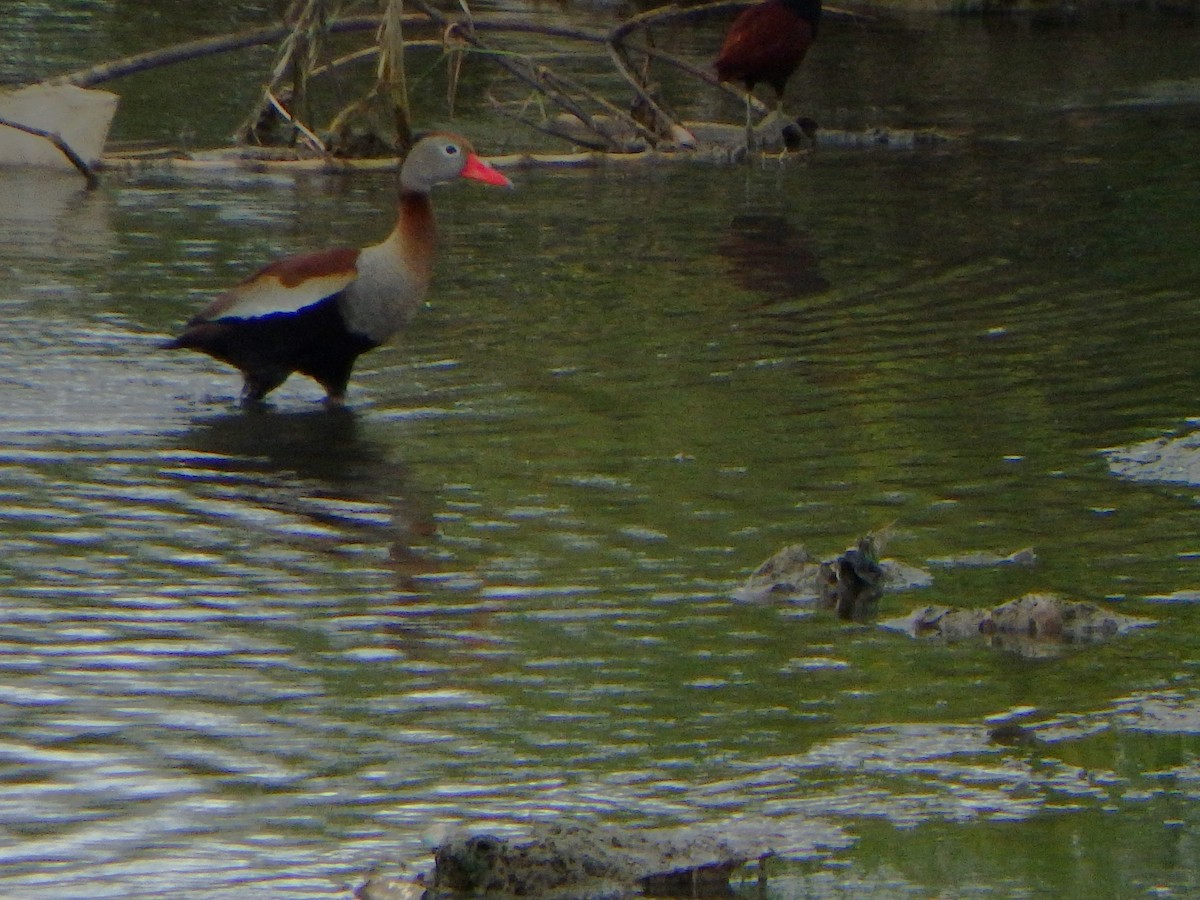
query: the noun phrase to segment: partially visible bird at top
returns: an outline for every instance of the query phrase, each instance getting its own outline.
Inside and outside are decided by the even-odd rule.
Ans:
[[[296,371],[311,377],[326,390],[326,405],[341,406],[356,357],[386,342],[403,328],[423,301],[431,278],[436,235],[430,194],[434,186],[460,177],[511,188],[509,179],[478,157],[467,139],[436,131],[423,137],[411,149],[400,171],[397,222],[383,242],[360,249],[337,248],[278,259],[216,298],[188,323],[181,335],[163,345],[166,349],[192,348],[238,368],[243,376],[242,401],[258,402]]]
[[[766,0],[741,12],[731,24],[714,65],[719,80],[741,82],[746,88],[746,116],[747,150],[751,150],[754,140],[754,131],[752,127],[752,94],[756,85],[765,82],[773,88],[776,96],[776,109],[764,120],[764,124],[782,115],[783,98],[788,81],[801,64],[817,35],[822,8],[820,0]]]

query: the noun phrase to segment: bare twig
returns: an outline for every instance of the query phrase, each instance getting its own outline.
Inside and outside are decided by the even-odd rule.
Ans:
[[[0,118],[0,126],[8,127],[46,140],[53,144],[85,178],[89,189],[93,189],[98,186],[99,180],[87,162],[57,134],[38,128],[4,118]]]
[[[594,151],[603,152],[610,150],[610,142],[593,141],[581,136],[567,133],[550,124],[534,120],[508,109],[501,103],[493,97],[488,97],[490,104],[497,113],[520,123],[535,130],[554,137],[565,140]]]
[[[267,101],[277,114],[290,124],[309,144],[312,148],[323,154],[328,152],[326,147],[319,137],[291,113],[272,92],[267,91]]]
[[[674,116],[665,110],[651,94],[641,79],[631,68],[625,58],[625,48],[615,43],[608,43],[608,49],[610,57],[618,71],[630,85],[638,97],[652,113],[654,120],[658,123],[674,126],[679,124]]]
[[[617,106],[602,96],[570,79],[546,69],[546,77],[558,82],[567,88],[582,94],[631,129],[643,139],[653,144],[658,140],[658,135],[633,117],[628,111]],[[610,140],[614,140],[609,132],[604,132]]]
[[[587,127],[604,140],[611,149],[621,149],[619,145],[597,125],[590,115],[579,103],[550,83],[554,78],[547,68],[539,65],[529,58],[494,52],[476,36],[472,22],[454,23],[424,0],[412,0],[414,6],[422,11],[443,30],[450,30],[464,41],[487,55],[492,62],[542,93],[550,100],[577,117]]]
[[[727,83],[720,82],[713,71],[701,68],[692,63],[652,47],[640,47],[639,50],[652,58],[663,61],[743,102],[746,96],[745,92]],[[768,107],[750,94],[751,103],[756,112],[762,113],[768,111]]]

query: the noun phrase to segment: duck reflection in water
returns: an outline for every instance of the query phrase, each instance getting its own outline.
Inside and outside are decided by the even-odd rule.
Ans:
[[[833,560],[821,563],[819,569],[822,606],[834,609],[838,617],[845,620],[861,621],[870,618],[877,610],[883,591],[883,570],[879,563],[879,552],[874,534],[859,539],[855,547],[846,551]]]
[[[728,275],[743,289],[764,295],[768,300],[791,300],[826,290],[830,284],[819,272],[819,260],[808,234],[793,227],[782,214],[751,212],[735,215],[716,252],[727,262]]]
[[[182,454],[200,453],[205,456],[195,469],[182,468],[173,473],[195,485],[197,495],[216,491],[227,502],[231,484],[243,493],[232,501],[284,514],[286,521],[312,522],[315,534],[334,532],[337,544],[359,543],[369,545],[385,541],[402,589],[411,590],[413,577],[430,571],[435,564],[418,547],[437,531],[428,499],[413,486],[409,467],[391,458],[387,449],[364,436],[355,412],[343,407],[283,414],[266,406],[247,412],[224,414],[198,420],[179,445]],[[303,539],[319,551],[322,539],[305,535]],[[295,543],[297,534],[275,534],[280,540]],[[386,510],[387,525],[376,510]]]

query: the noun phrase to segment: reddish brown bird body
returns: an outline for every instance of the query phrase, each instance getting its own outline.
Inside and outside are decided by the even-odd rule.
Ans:
[[[338,248],[277,260],[223,294],[189,322],[184,332],[165,347],[196,349],[241,370],[244,380],[242,397],[257,402],[297,371],[315,379],[327,391],[327,403],[341,404],[356,357],[385,342],[401,329],[423,300],[432,274],[435,234],[430,192],[436,184],[462,177],[510,187],[508,179],[479,159],[464,139],[437,132],[416,143],[401,170],[397,223],[383,242],[363,249]]]
[[[821,12],[821,0],[767,0],[741,12],[730,25],[714,67],[720,80],[741,82],[747,90],[747,127],[749,132],[750,94],[758,83],[768,83],[776,94],[777,106],[781,106],[787,83],[803,61],[817,34]]]

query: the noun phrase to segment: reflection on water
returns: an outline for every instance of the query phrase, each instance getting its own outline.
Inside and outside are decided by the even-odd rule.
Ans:
[[[830,285],[820,274],[819,263],[810,235],[798,233],[785,216],[771,213],[741,213],[731,220],[728,232],[718,248],[718,253],[727,260],[729,277],[744,290],[760,293],[771,299],[793,300],[824,291]]]
[[[958,111],[952,71],[1039,55],[1045,36],[930,22],[917,52],[959,47],[896,82],[869,72],[900,40],[889,34],[831,37],[823,50],[846,95],[916,91],[919,76],[937,81],[914,108],[987,120],[980,139],[913,154],[829,153],[760,168],[521,174],[519,190],[498,199],[450,188],[437,196],[446,241],[431,304],[399,346],[366,357],[351,386],[352,410],[327,414],[313,385],[290,381],[265,411],[238,410],[236,376],[206,360],[156,352],[154,345],[214,291],[277,252],[370,240],[391,222],[388,180],[205,182],[112,178],[94,195],[9,174],[0,208],[0,380],[0,732],[0,892],[8,896],[337,896],[374,862],[425,858],[421,837],[432,824],[478,819],[501,831],[556,814],[660,825],[744,816],[823,817],[858,843],[792,876],[793,895],[837,896],[841,884],[926,895],[982,883],[989,890],[1086,897],[1082,874],[1101,864],[1111,884],[1194,887],[1195,636],[1185,604],[1155,602],[1196,588],[1192,495],[1112,479],[1097,448],[1135,444],[1194,415],[1196,151],[1190,105],[1127,106],[1139,83],[1173,78],[1190,50],[1172,29],[1131,30],[1131,49],[1155,42],[1154,74],[1116,68],[1086,97],[1022,70],[1021,110],[979,88]],[[889,553],[909,562],[1035,546],[1037,567],[939,569],[932,587],[880,601],[889,617],[928,603],[989,606],[1037,589],[1113,604],[1160,621],[1155,629],[1051,661],[1015,659],[976,647],[932,647],[807,611],[733,604],[729,591],[779,547],[801,541],[821,558],[894,521]],[[988,743],[985,718],[1017,710],[1038,738],[1018,747]],[[1109,55],[1115,35],[1070,32],[1070,42]],[[1107,865],[1117,839],[1128,849],[1123,870]]]
[[[0,233],[4,233],[7,257],[14,259],[44,260],[48,258],[70,261],[77,265],[102,259],[112,250],[113,241],[107,205],[102,199],[86,190],[84,181],[75,172],[0,170],[0,195],[5,199],[0,208]]]

